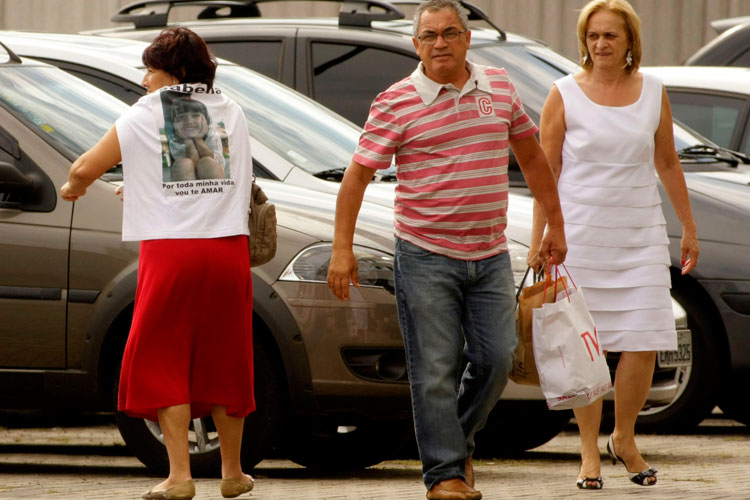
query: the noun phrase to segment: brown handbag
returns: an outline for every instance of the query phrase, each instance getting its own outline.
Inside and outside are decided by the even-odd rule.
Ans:
[[[275,255],[277,247],[277,225],[275,205],[269,202],[266,195],[257,183],[253,179],[252,186],[251,200],[249,210],[249,220],[250,238],[249,242],[250,256],[250,262],[252,267],[260,266],[272,260]]]
[[[558,278],[554,284],[548,274],[543,280],[541,276],[534,273],[534,284],[519,290],[517,294],[516,325],[518,340],[510,373],[508,377],[516,383],[524,385],[541,385],[534,357],[532,327],[532,313],[533,309],[541,307],[543,303],[550,303],[555,302],[556,290],[564,290],[567,286],[567,281],[565,277]],[[526,279],[531,268],[528,268],[521,284],[525,283]]]

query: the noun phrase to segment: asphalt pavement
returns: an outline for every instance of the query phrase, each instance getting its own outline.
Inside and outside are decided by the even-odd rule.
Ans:
[[[603,463],[604,491],[580,491],[574,486],[579,462],[577,434],[573,425],[545,445],[513,457],[477,461],[475,466],[477,486],[487,499],[552,499],[600,497],[610,499],[652,498],[657,499],[750,499],[750,428],[714,414],[692,433],[676,435],[640,435],[638,444],[647,461],[659,471],[659,481],[655,487],[641,487],[630,482],[623,465],[612,466],[606,456],[606,433],[599,437]],[[92,422],[90,426],[46,427],[26,427],[17,422],[0,428],[0,499],[138,499],[145,490],[161,481],[129,454],[116,428],[108,423]],[[418,460],[389,461],[361,471],[323,474],[299,466],[285,460],[264,460],[253,472],[257,486],[251,494],[239,497],[258,500],[295,499],[393,499],[416,500],[425,498]],[[197,499],[221,499],[218,479],[196,479]]]

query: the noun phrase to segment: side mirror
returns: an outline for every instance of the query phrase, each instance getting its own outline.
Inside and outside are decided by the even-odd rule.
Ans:
[[[13,209],[21,209],[21,202],[17,201],[26,194],[33,193],[33,179],[22,172],[13,164],[6,162],[0,161],[0,208]]]
[[[31,190],[33,186],[33,180],[23,173],[14,165],[7,162],[0,161],[0,193],[22,194]]]

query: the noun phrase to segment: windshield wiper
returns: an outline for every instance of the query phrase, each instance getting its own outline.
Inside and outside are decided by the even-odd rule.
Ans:
[[[337,182],[341,182],[341,181],[346,170],[346,167],[338,167],[311,174],[315,177],[325,180]]]
[[[729,164],[736,168],[740,161],[744,164],[750,164],[750,157],[742,153],[723,148],[716,146],[711,146],[699,144],[681,149],[677,151],[678,155],[681,159],[707,157],[709,157],[718,162],[724,162]]]

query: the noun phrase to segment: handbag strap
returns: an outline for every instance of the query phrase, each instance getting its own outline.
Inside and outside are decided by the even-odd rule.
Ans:
[[[518,289],[516,293],[516,304],[518,304],[519,299],[521,291],[522,291],[524,283],[525,283],[529,273],[530,272],[532,268],[529,266],[526,271],[519,285]]]
[[[544,274],[543,270],[541,270],[537,273],[533,268],[529,266],[525,272],[523,277],[519,285],[519,287],[516,293],[516,304],[518,303],[520,296],[526,282],[529,272],[531,271],[533,275],[533,282],[535,283],[539,282],[543,278]]]

